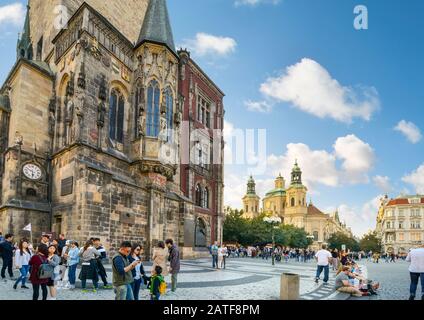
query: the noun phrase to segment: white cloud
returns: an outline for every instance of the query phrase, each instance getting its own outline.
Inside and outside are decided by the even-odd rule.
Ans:
[[[419,142],[422,138],[422,135],[420,130],[414,123],[405,121],[406,120],[401,120],[394,129],[395,130],[401,132],[411,143],[415,144]]]
[[[373,166],[375,159],[374,152],[370,145],[361,140],[354,135],[349,135],[347,136],[338,138],[334,146],[335,153],[336,157],[343,160],[342,168],[345,170],[341,173],[344,175],[344,180],[350,183],[368,183],[369,179],[367,174]]]
[[[272,155],[268,156],[268,165],[271,172],[275,175],[281,172],[289,174],[296,159],[303,172],[303,178],[305,185],[315,190],[317,184],[333,187],[337,187],[344,184],[352,184],[369,183],[368,173],[373,167],[375,157],[373,149],[369,145],[358,138],[354,135],[347,136],[338,138],[336,142],[333,146],[333,152],[329,152],[325,150],[312,150],[308,145],[300,143],[296,144],[292,143],[287,145],[287,150],[285,154],[280,156]]]
[[[358,207],[352,207],[348,205],[344,204],[338,208],[341,221],[345,221],[348,227],[351,227],[354,234],[360,237],[367,233],[371,230],[374,230],[376,226],[376,219],[378,211],[380,204],[381,195],[380,195]]]
[[[225,56],[235,51],[237,46],[237,42],[233,38],[213,35],[205,33],[197,33],[194,39],[186,39],[182,45],[182,47],[186,47],[196,55],[199,56],[214,55]]]
[[[272,108],[272,105],[265,101],[253,101],[249,100],[244,102],[245,105],[249,111],[256,112],[267,113],[271,112]]]
[[[7,5],[3,6],[0,6],[0,25],[9,23],[14,25],[17,26],[21,26],[23,23],[25,16],[25,7],[20,3],[14,3],[12,4]]]
[[[415,187],[416,193],[420,194],[424,194],[424,162],[422,165],[418,167],[415,171],[403,177],[402,180],[406,183],[413,185]]]
[[[356,88],[343,86],[336,80],[332,78],[329,72],[317,62],[308,58],[304,58],[298,63],[292,66],[287,67],[286,72],[278,77],[273,78],[269,78],[261,85],[260,90],[265,96],[273,98],[279,101],[292,103],[293,105],[303,111],[314,115],[320,118],[331,118],[341,122],[350,123],[356,118],[360,118],[369,121],[373,113],[378,110],[380,104],[378,94],[374,87],[357,86]]]
[[[279,0],[235,0],[235,5],[236,7],[248,5],[246,6],[256,6],[260,4],[273,4],[275,5],[279,3],[281,1]]]
[[[305,144],[300,143],[296,144],[292,143],[287,145],[287,150],[285,154],[280,156],[272,155],[268,156],[268,163],[270,174],[277,176],[280,172],[288,179],[291,171],[296,160],[297,159],[303,173],[302,177],[304,184],[310,188],[315,189],[316,184],[322,184],[327,186],[336,187],[339,183],[339,175],[336,168],[336,159],[334,155],[324,150],[311,150],[310,147]]]
[[[393,191],[393,188],[390,182],[390,178],[386,176],[382,176],[378,175],[372,178],[374,183],[383,193],[387,194]]]

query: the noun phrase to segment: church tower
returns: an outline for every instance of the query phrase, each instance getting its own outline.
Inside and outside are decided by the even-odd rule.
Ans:
[[[258,195],[257,197],[255,186],[256,188],[256,184],[252,176],[250,176],[250,177],[247,184],[247,192],[245,196],[242,200],[243,200],[243,203],[244,217],[249,218],[253,218],[259,215],[259,201],[260,199]]]
[[[291,173],[291,182],[290,186],[287,190],[287,197],[286,210],[285,212],[287,217],[286,221],[291,221],[291,223],[299,227],[303,227],[304,223],[304,219],[307,213],[307,203],[306,201],[307,189],[302,183],[302,172],[296,159],[296,161]]]

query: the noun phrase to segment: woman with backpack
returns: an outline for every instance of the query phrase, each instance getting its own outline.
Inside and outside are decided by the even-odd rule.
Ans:
[[[52,273],[48,274],[48,268],[51,272],[51,267],[48,263],[47,257],[48,255],[48,250],[46,246],[41,246],[37,249],[37,253],[30,258],[29,264],[31,267],[30,281],[31,281],[33,289],[33,300],[38,300],[39,296],[39,290],[41,286],[42,292],[42,299],[47,300],[48,291],[47,290],[47,284],[49,281],[49,277],[51,277]]]
[[[60,266],[61,258],[56,254],[57,252],[57,246],[52,244],[48,248],[48,261],[49,265],[53,268],[53,274],[48,283],[47,284],[48,287],[50,292],[51,300],[56,300],[57,296],[57,283],[60,278]]]
[[[15,267],[20,270],[21,275],[17,280],[14,285],[13,287],[16,291],[19,282],[22,282],[21,288],[26,289],[30,289],[24,284],[26,284],[27,276],[29,269],[29,262],[31,258],[32,254],[29,248],[29,243],[27,240],[24,239],[19,242],[19,247],[20,248],[15,251]]]
[[[81,280],[82,286],[82,292],[85,293],[89,291],[86,288],[86,280],[92,280],[93,284],[93,292],[97,292],[98,288],[98,284],[97,259],[101,254],[94,248],[91,240],[89,240],[81,250],[79,254],[81,258],[82,264],[82,268],[79,275],[79,279]]]

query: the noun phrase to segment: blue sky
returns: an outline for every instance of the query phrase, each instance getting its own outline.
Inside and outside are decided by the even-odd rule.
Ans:
[[[424,102],[424,31],[424,2],[420,0],[409,0],[407,5],[401,0],[283,0],[279,1],[269,0],[168,0],[175,41],[178,46],[188,47],[194,58],[226,94],[225,102],[227,133],[231,134],[231,129],[266,129],[266,151],[251,156],[267,166],[265,172],[258,173],[253,165],[226,165],[226,204],[241,207],[241,198],[246,189],[246,180],[249,173],[255,173],[260,197],[273,186],[273,179],[280,171],[288,181],[295,157],[304,171],[304,180],[311,191],[310,196],[314,204],[323,211],[339,208],[341,215],[358,235],[374,227],[379,196],[386,192],[393,198],[402,193],[424,193],[424,176],[423,141],[420,128],[424,128],[423,112]],[[0,81],[3,81],[15,60],[16,37],[24,20],[10,18],[16,11],[1,11],[4,6],[26,1],[0,0]],[[368,10],[368,30],[355,30],[353,23],[355,17],[354,8],[358,5],[365,5]]]

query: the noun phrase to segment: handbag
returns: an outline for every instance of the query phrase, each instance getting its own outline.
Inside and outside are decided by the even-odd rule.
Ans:
[[[41,257],[39,257],[42,262],[42,263],[39,268],[38,273],[38,278],[41,279],[51,279],[54,273],[54,268],[50,265],[49,265],[47,260],[45,261],[43,261]]]

